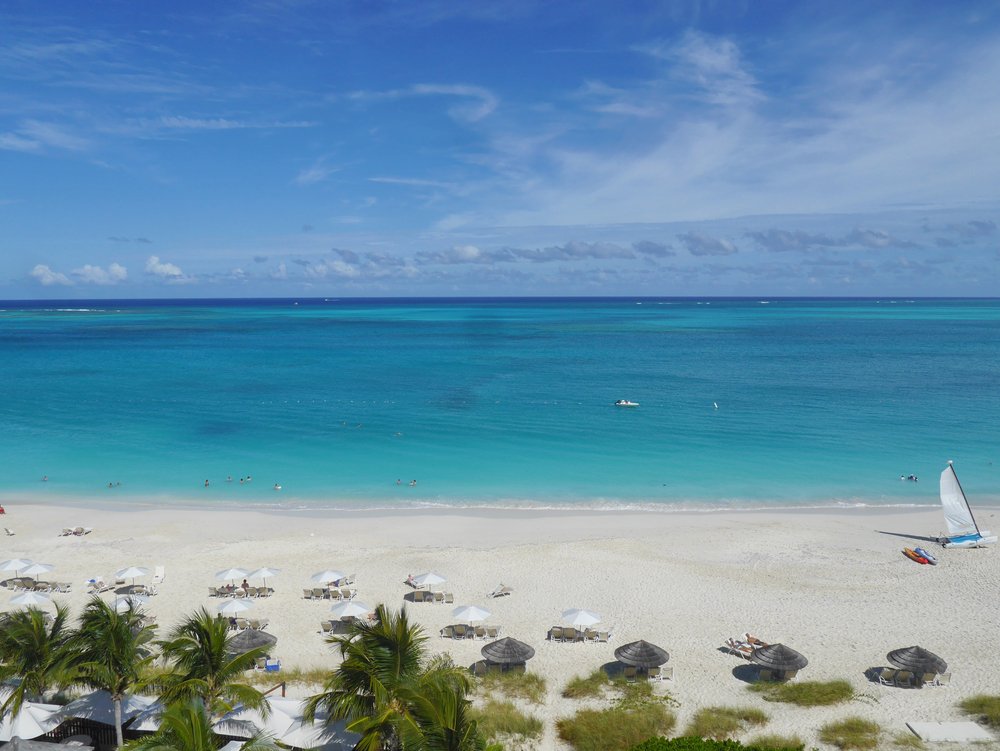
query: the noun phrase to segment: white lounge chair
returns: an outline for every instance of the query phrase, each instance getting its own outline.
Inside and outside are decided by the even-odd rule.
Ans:
[[[7,536],[14,536],[15,532],[9,528],[4,527],[4,529]]]
[[[59,536],[69,536],[73,535],[73,529],[71,528],[63,528],[62,531]]]
[[[157,566],[155,569],[154,575],[152,579],[152,584],[159,584],[163,582],[165,578],[165,566]]]

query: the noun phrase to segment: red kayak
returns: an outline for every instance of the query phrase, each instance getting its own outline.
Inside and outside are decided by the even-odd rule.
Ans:
[[[929,564],[928,560],[911,549],[905,548],[903,552],[906,556],[915,561],[921,564]]]

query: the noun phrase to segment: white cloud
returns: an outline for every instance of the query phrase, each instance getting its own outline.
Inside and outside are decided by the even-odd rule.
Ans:
[[[338,168],[323,167],[323,159],[318,159],[311,167],[301,170],[293,182],[299,185],[311,185],[321,181],[330,175],[338,171]]]
[[[175,265],[168,263],[161,263],[158,256],[153,255],[148,258],[144,271],[145,273],[157,276],[167,281],[179,281],[188,279],[183,273],[180,268]]]
[[[362,91],[351,93],[350,98],[359,101],[368,101],[389,100],[412,96],[445,95],[479,100],[470,104],[458,104],[447,111],[454,119],[475,122],[480,120],[494,111],[498,104],[497,98],[488,90],[482,87],[462,84],[441,85],[437,84],[418,84],[406,89],[400,89],[381,92],[366,92]]]
[[[41,145],[38,141],[24,138],[11,133],[0,134],[0,149],[26,152],[39,150]]]
[[[73,270],[71,273],[76,276],[80,277],[82,281],[97,284],[103,286],[114,285],[127,279],[127,272],[126,268],[116,263],[111,263],[106,271],[99,266],[84,265],[82,268]]]
[[[273,279],[280,280],[284,280],[288,279],[288,276],[286,264],[280,262],[277,269],[271,269],[269,272],[269,276]]]
[[[190,118],[183,116],[161,117],[157,122],[162,126],[170,128],[208,130],[222,130],[256,128],[304,128],[313,126],[317,123],[304,121],[259,123],[225,119],[221,118],[210,119]]]
[[[50,123],[44,123],[34,120],[27,120],[22,125],[20,132],[41,143],[58,148],[77,151],[85,150],[90,146],[90,142],[85,139],[67,133],[60,127]]]
[[[711,255],[712,256],[738,254],[738,249],[730,240],[714,238],[702,232],[696,231],[689,232],[677,235],[678,239],[684,244],[692,255],[699,256]]]
[[[53,272],[48,265],[38,264],[34,268],[29,274],[36,279],[44,286],[60,285],[69,286],[73,286],[73,282],[63,274],[57,272]]]
[[[360,269],[341,260],[325,260],[306,270],[305,273],[308,277],[316,279],[324,279],[332,275],[336,275],[348,278],[355,278],[361,275]]]

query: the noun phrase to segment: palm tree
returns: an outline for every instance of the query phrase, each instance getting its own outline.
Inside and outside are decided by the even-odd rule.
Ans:
[[[129,751],[217,751],[222,745],[220,738],[214,732],[211,719],[207,713],[203,702],[194,697],[185,701],[181,701],[168,708],[161,716],[159,730],[155,734],[130,742],[125,748]],[[260,733],[251,738],[241,746],[241,751],[276,751],[274,744]]]
[[[239,681],[244,672],[253,666],[258,657],[264,656],[269,647],[260,647],[239,655],[233,654],[229,621],[212,616],[206,609],[202,608],[172,631],[167,641],[158,642],[164,656],[172,662],[173,672],[162,678],[163,686],[161,701],[167,705],[199,697],[211,718],[217,719],[234,708],[237,703],[259,711],[266,716],[270,708],[261,692]]]
[[[478,724],[470,715],[471,702],[464,691],[451,680],[430,679],[421,681],[417,690],[404,689],[403,694],[409,709],[409,722],[401,725],[400,732],[404,747],[409,751],[502,751],[502,745],[489,745],[479,733]]]
[[[123,745],[121,702],[126,696],[143,687],[148,681],[143,674],[154,656],[147,647],[153,636],[153,627],[144,625],[140,614],[131,601],[126,610],[120,613],[112,606],[95,596],[86,607],[82,616],[79,629],[68,645],[77,652],[71,661],[77,672],[77,682],[95,689],[108,691],[114,703],[118,747]]]
[[[18,683],[0,708],[0,719],[8,715],[17,716],[25,700],[40,699],[52,687],[68,685],[71,681],[72,673],[69,665],[67,643],[73,632],[67,627],[68,609],[57,604],[55,617],[50,624],[45,619],[46,613],[36,608],[30,608],[9,614],[0,625],[0,683]]]
[[[410,624],[405,607],[396,614],[379,604],[375,623],[354,622],[345,636],[333,636],[327,641],[339,650],[343,662],[324,682],[324,692],[313,697],[307,702],[305,714],[307,720],[313,720],[318,711],[326,711],[326,724],[346,720],[346,729],[362,736],[356,748],[360,751],[376,751],[415,748],[412,738],[419,733],[420,717],[413,714],[414,707],[423,690],[434,687],[451,690],[464,701],[470,687],[468,675],[444,659],[425,665],[424,646],[427,639],[420,627]]]

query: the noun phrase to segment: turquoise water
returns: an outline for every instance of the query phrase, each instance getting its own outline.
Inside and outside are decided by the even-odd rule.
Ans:
[[[760,506],[842,503],[935,503],[938,474],[951,458],[973,504],[1000,500],[1000,388],[1000,301],[644,300],[402,301],[247,301],[0,303],[0,491],[60,498],[70,494],[113,499],[139,496],[216,503],[349,504],[353,505],[434,504]],[[612,406],[621,397],[641,403],[636,410]],[[916,474],[921,482],[900,482],[900,474]]]

